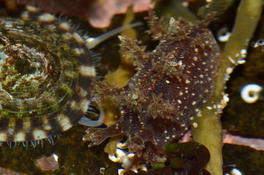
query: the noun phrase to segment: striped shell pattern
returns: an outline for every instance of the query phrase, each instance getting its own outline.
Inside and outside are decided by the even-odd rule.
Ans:
[[[84,115],[88,108],[89,104],[89,90],[91,81],[95,76],[95,68],[92,60],[92,56],[86,46],[85,41],[73,28],[66,20],[59,20],[54,16],[47,13],[39,15],[38,10],[33,7],[27,7],[27,11],[23,12],[22,17],[19,19],[4,17],[0,17],[0,76],[1,80],[0,87],[0,142],[20,142],[41,140],[69,129]]]

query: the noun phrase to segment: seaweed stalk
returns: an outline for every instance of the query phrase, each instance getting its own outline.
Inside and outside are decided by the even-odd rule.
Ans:
[[[240,3],[231,37],[226,45],[222,54],[216,79],[215,89],[212,96],[209,100],[206,105],[201,111],[201,117],[197,117],[198,129],[193,129],[194,140],[206,146],[209,150],[211,158],[207,166],[207,168],[212,174],[217,175],[222,175],[222,137],[221,132],[222,134],[220,119],[220,114],[228,102],[228,98],[224,91],[225,89],[225,84],[236,65],[244,63],[244,59],[249,42],[252,37],[254,32],[256,28],[261,15],[262,9],[262,0],[242,0]]]
[[[204,18],[210,14],[210,13],[214,12],[216,16],[219,16],[226,12],[227,9],[233,4],[235,0],[214,0],[212,1],[206,5],[202,7],[198,10],[198,14],[197,15],[203,18]]]

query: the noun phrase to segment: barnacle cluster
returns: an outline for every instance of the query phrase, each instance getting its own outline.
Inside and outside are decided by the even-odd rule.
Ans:
[[[112,126],[105,128],[89,128],[84,138],[85,141],[90,141],[92,145],[97,145],[103,142],[106,138],[117,135],[127,135],[127,147],[130,152],[134,152],[138,158],[142,158],[150,162],[162,161],[164,157],[164,145],[168,142],[175,140],[179,140],[189,129],[192,124],[197,128],[197,124],[192,122],[195,116],[199,111],[199,109],[210,95],[214,86],[214,79],[218,63],[219,53],[219,49],[213,36],[207,27],[208,23],[212,18],[212,16],[199,24],[195,25],[182,19],[177,21],[172,18],[168,28],[164,28],[154,15],[150,14],[149,24],[151,33],[154,39],[160,42],[152,52],[146,51],[146,46],[139,46],[136,40],[132,40],[122,36],[120,37],[121,43],[121,54],[124,56],[129,56],[135,68],[136,72],[124,87],[120,88],[105,81],[97,82],[94,87],[92,100],[99,104],[108,98],[119,108],[119,112],[120,119]]]

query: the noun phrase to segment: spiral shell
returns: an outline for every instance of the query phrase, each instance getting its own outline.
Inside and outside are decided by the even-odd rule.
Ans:
[[[84,39],[75,31],[67,21],[59,20],[54,16],[48,13],[39,15],[38,10],[33,7],[27,7],[27,11],[24,12],[21,19],[5,18],[0,18],[0,122],[0,142],[22,142],[30,140],[40,140],[69,129],[77,122],[86,111],[89,105],[89,91],[91,79],[95,77],[95,69],[90,52],[86,47]]]

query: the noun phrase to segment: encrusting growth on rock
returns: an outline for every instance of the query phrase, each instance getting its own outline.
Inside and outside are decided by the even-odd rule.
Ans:
[[[134,152],[138,158],[153,162],[164,160],[164,146],[167,142],[179,140],[189,129],[195,116],[203,104],[211,94],[214,84],[214,80],[220,52],[217,44],[213,36],[207,27],[208,23],[213,19],[211,15],[204,21],[197,25],[195,25],[182,19],[177,20],[171,19],[168,28],[164,29],[160,21],[159,22],[153,14],[150,14],[149,21],[150,28],[149,32],[159,43],[152,52],[147,52],[144,46],[138,46],[137,41],[121,36],[121,50],[122,56],[130,56],[136,71],[125,87],[119,88],[104,82],[96,82],[94,90],[94,96],[92,100],[100,105],[105,98],[110,98],[113,104],[116,104],[120,111],[120,119],[113,125],[107,128],[89,128],[84,138],[85,141],[90,141],[92,145],[97,145],[103,142],[106,138],[122,134],[127,136],[127,147],[130,152]]]

